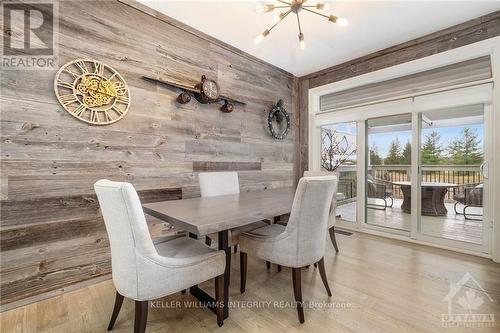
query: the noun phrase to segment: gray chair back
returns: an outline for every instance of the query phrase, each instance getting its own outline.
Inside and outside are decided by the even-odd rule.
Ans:
[[[289,253],[288,255],[296,257],[297,264],[316,262],[324,256],[328,222],[332,198],[337,185],[337,177],[333,176],[324,176],[320,177],[304,177],[300,179],[295,195],[289,220],[284,233],[295,236],[296,245],[292,247],[295,253]]]
[[[137,282],[138,270],[138,255],[157,255],[157,252],[152,241],[142,208],[138,195],[134,188],[131,184],[123,182],[117,182],[106,180],[99,180],[93,185],[100,205],[110,243],[111,250],[112,270],[113,281],[117,289],[122,295],[133,298],[137,297],[138,281]]]
[[[337,178],[337,183],[335,187],[335,191],[333,195],[329,213],[329,221],[328,226],[329,228],[335,225],[336,221],[335,211],[337,206],[337,198],[336,194],[338,186],[338,176],[336,172],[322,171],[311,171],[305,170],[303,176],[306,177],[331,176],[336,176]]]
[[[198,173],[201,196],[204,197],[216,196],[225,195],[236,194],[240,193],[238,176],[238,172],[209,172],[205,173]]]

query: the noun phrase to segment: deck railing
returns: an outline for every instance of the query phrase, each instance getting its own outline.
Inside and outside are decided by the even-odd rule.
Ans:
[[[441,182],[462,185],[482,182],[483,178],[480,169],[480,165],[424,165],[422,168],[422,181],[427,182]],[[386,181],[387,187],[392,185],[389,183],[400,181],[411,181],[411,165],[378,165],[368,167],[369,173],[376,179]],[[347,198],[352,198],[356,196],[356,185],[357,181],[356,170],[356,166],[352,165],[342,166],[338,169],[339,175],[339,191],[345,194]],[[464,185],[457,188],[450,188],[445,199],[452,200],[455,193],[464,192]],[[392,187],[393,194],[395,198],[402,198],[402,193],[400,187],[393,184]]]

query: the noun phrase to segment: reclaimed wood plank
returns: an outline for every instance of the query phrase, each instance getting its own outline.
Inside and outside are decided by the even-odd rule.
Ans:
[[[196,172],[219,171],[231,171],[252,170],[262,170],[261,162],[228,162],[206,161],[193,161],[193,171]]]

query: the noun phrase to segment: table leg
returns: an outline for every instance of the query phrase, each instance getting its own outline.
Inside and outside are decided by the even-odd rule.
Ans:
[[[226,266],[224,274],[224,292],[223,290],[224,298],[224,312],[223,310],[224,315],[224,319],[228,318],[229,314],[228,302],[229,290],[230,273],[231,267],[231,250],[229,246],[229,230],[225,230],[218,233],[218,246],[219,250],[224,250],[226,255]]]

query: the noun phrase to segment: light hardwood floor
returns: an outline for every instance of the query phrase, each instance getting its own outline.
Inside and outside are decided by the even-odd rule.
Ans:
[[[305,324],[299,324],[295,309],[274,307],[266,308],[233,308],[223,327],[219,328],[216,323],[215,315],[204,308],[150,308],[147,332],[385,332],[500,332],[500,265],[486,259],[369,235],[356,233],[351,236],[336,234],[341,253],[335,254],[330,243],[325,261],[326,271],[334,297],[328,298],[317,270],[313,266],[303,271],[303,300],[338,304],[344,307],[337,308],[305,309]],[[3,313],[0,317],[3,332],[105,332],[112,309],[115,291],[110,280]],[[242,296],[239,292],[239,255],[234,256],[230,294],[230,301],[279,301],[292,302],[293,296],[290,270],[285,268],[281,273],[277,273],[275,265],[267,272],[265,263],[249,255],[247,290]],[[466,272],[471,274],[487,292],[493,301],[489,300],[472,281],[468,281],[461,293],[474,292],[484,303],[471,313],[494,314],[496,327],[482,328],[442,328],[441,315],[447,313],[448,305],[443,300],[450,290],[450,284],[459,281]],[[126,299],[113,332],[133,332],[133,302]],[[178,294],[162,299],[164,305],[171,301],[195,301],[192,296]],[[454,313],[465,312],[458,303],[459,293],[452,304]],[[211,283],[202,286],[210,291]]]

